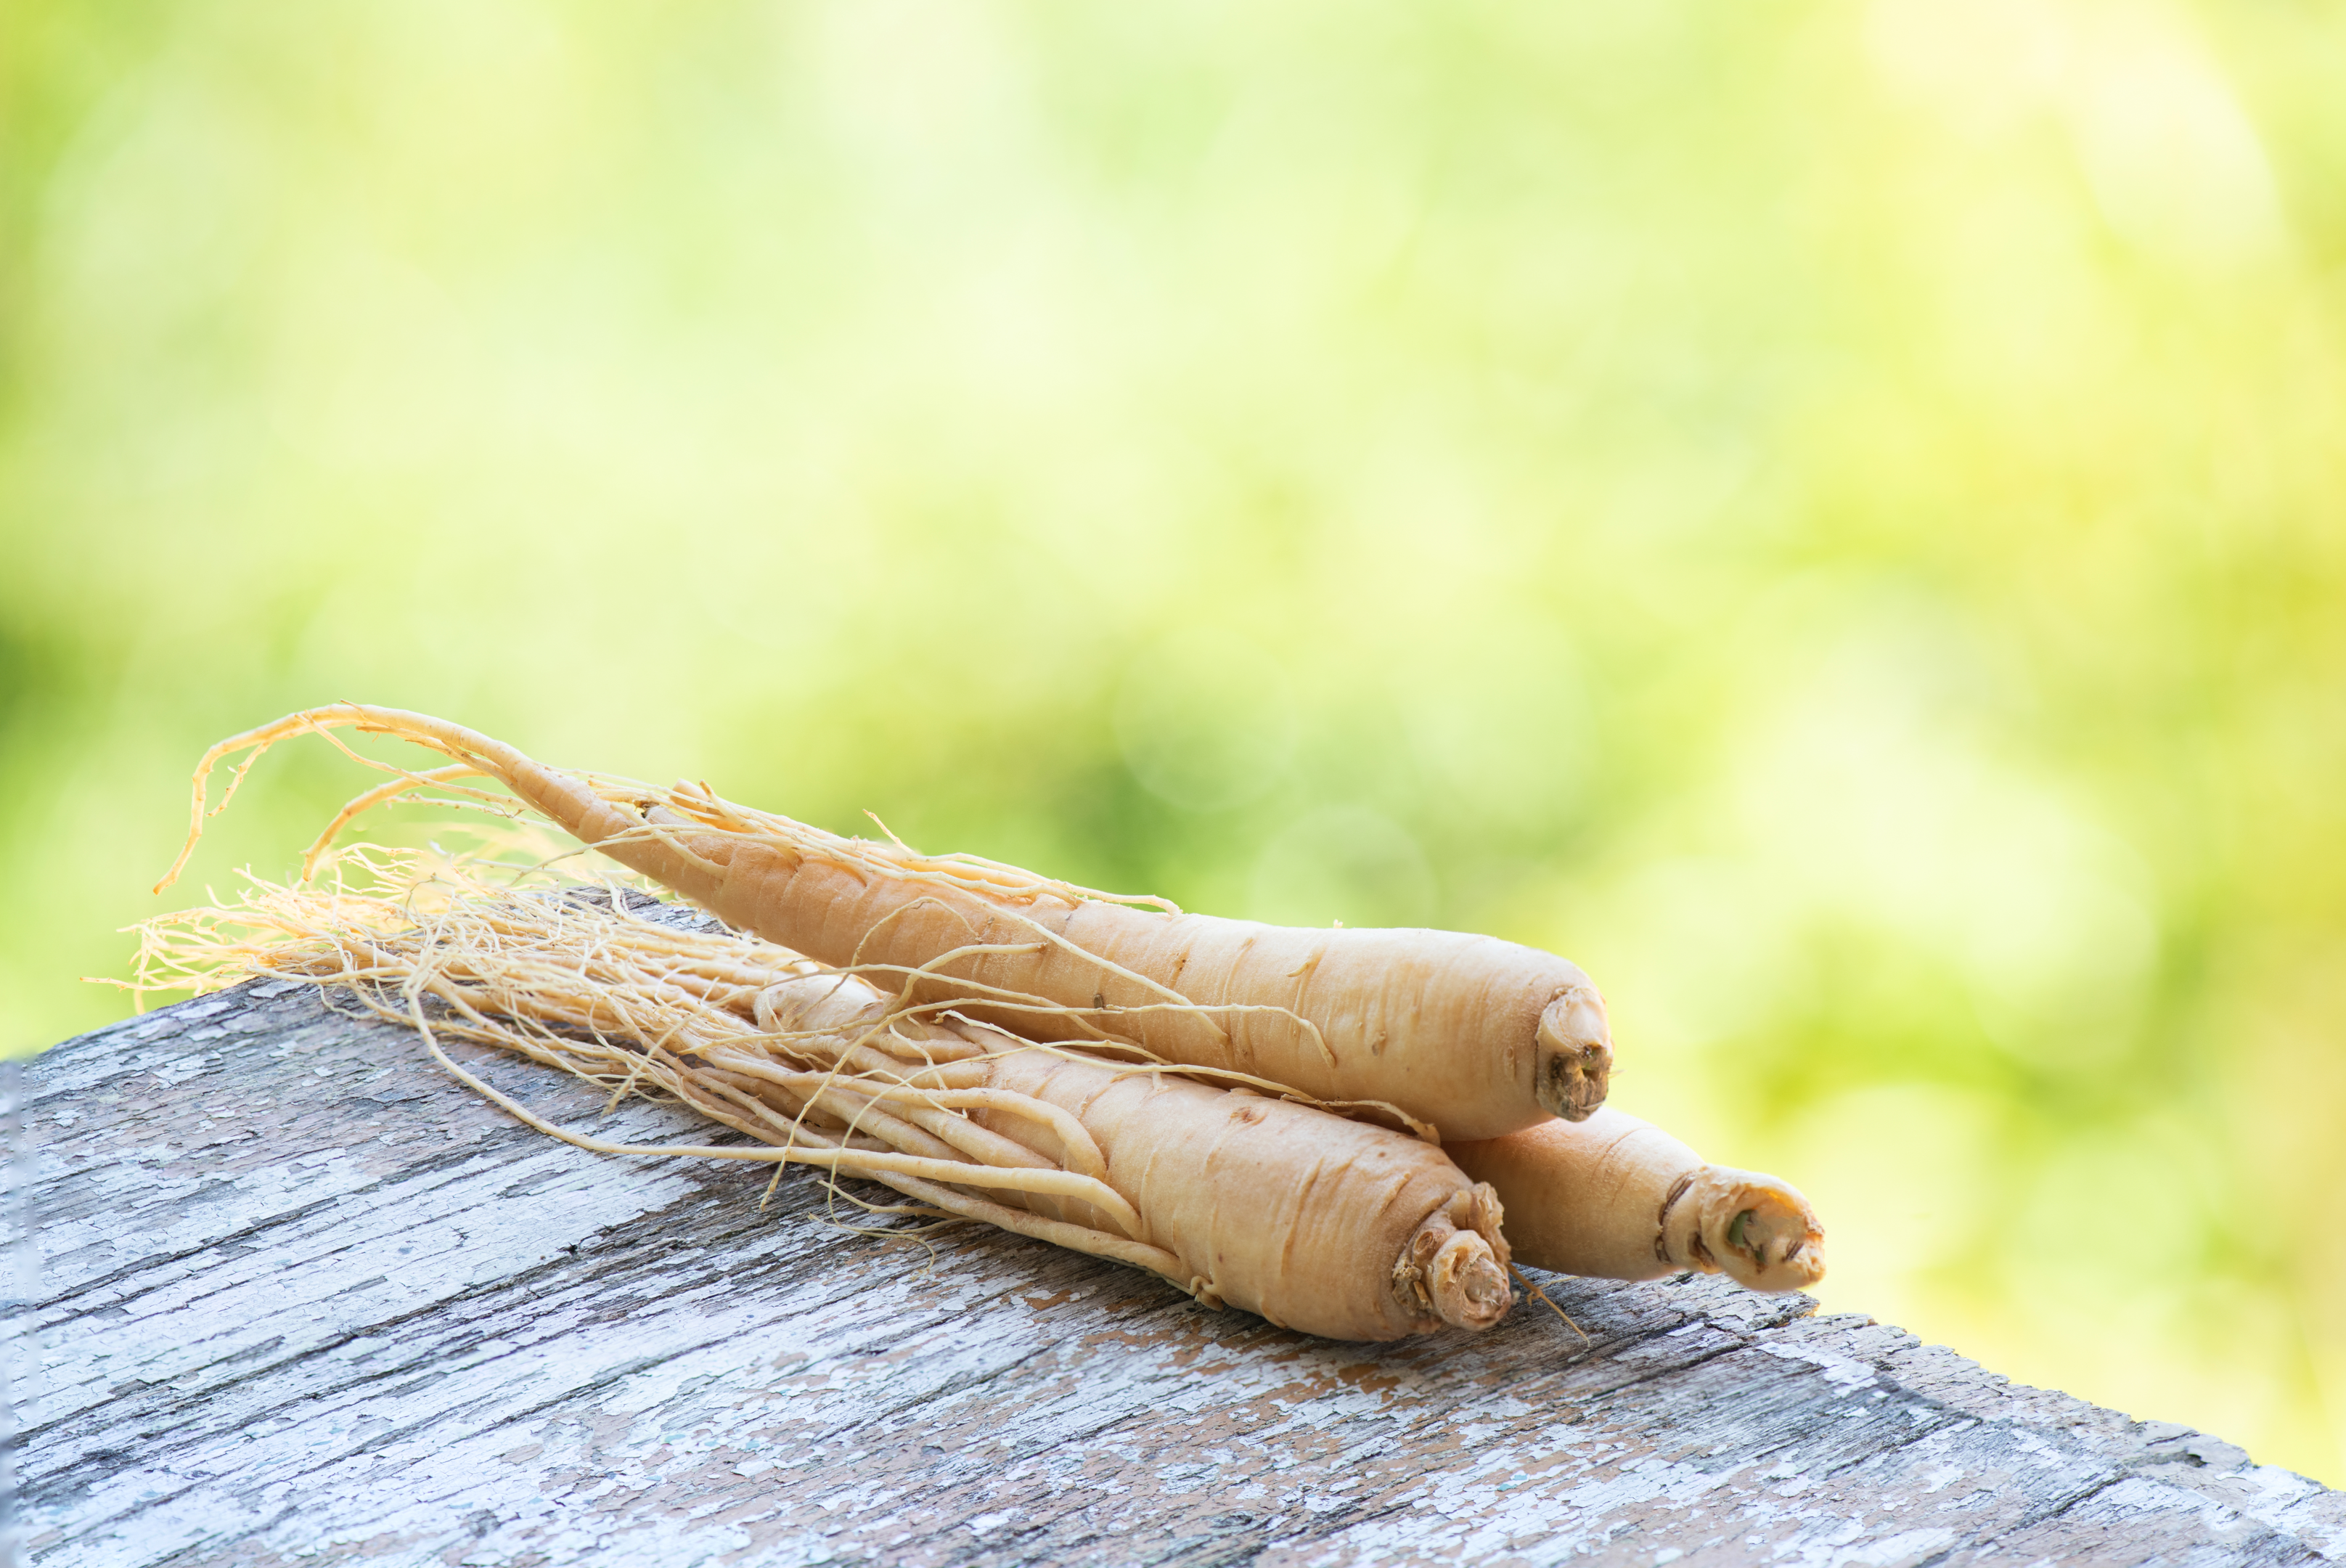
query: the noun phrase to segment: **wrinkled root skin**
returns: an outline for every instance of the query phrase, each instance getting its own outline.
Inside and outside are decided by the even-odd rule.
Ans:
[[[1777,1177],[1729,1167],[1708,1166],[1688,1175],[1674,1186],[1662,1209],[1657,1256],[1670,1266],[1725,1273],[1748,1288],[1770,1293],[1800,1290],[1819,1282],[1825,1271],[1822,1227],[1803,1195]]]
[[[1513,1301],[1506,1267],[1511,1256],[1500,1227],[1504,1216],[1494,1188],[1479,1182],[1427,1217],[1403,1248],[1392,1274],[1393,1288],[1406,1308],[1426,1320],[1428,1329],[1443,1324],[1475,1332],[1489,1328],[1504,1319]]]
[[[1552,1114],[1572,1122],[1584,1121],[1606,1102],[1613,1057],[1608,1023],[1601,1002],[1592,991],[1576,989],[1549,1003],[1539,1023],[1535,1095],[1541,1105]]]

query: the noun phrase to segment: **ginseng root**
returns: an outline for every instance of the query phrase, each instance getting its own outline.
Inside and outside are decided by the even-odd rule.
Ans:
[[[540,1130],[596,1151],[805,1164],[893,1186],[933,1214],[974,1219],[1158,1272],[1209,1305],[1235,1304],[1282,1325],[1331,1339],[1372,1340],[1496,1323],[1511,1303],[1498,1200],[1424,1141],[1297,1104],[1211,1088],[1145,1065],[1104,1062],[971,1023],[904,1015],[872,986],[750,936],[673,929],[605,898],[518,894],[448,866],[418,891],[413,857],[369,850],[355,860],[377,872],[372,889],[324,891],[255,886],[240,906],[167,915],[148,923],[140,974],[145,988],[203,987],[245,972],[343,985],[378,1014],[414,1025],[449,1072]],[[758,1141],[753,1145],[628,1145],[585,1136],[550,1124],[460,1066],[438,1044],[448,1034],[509,1048],[624,1094],[678,1100]]]
[[[1157,1059],[1257,1077],[1332,1105],[1385,1104],[1452,1139],[1494,1137],[1558,1115],[1579,1120],[1602,1104],[1613,1054],[1602,1001],[1584,973],[1563,958],[1489,937],[1423,930],[1286,928],[1180,912],[1162,901],[1106,895],[970,856],[921,856],[902,845],[843,838],[720,799],[701,784],[659,789],[611,777],[552,769],[493,738],[436,718],[392,708],[346,705],[304,711],[219,743],[197,769],[190,848],[205,819],[205,777],[221,758],[266,747],[303,732],[349,727],[418,743],[455,759],[451,766],[401,776],[352,801],[319,843],[363,809],[429,786],[482,803],[504,799],[454,781],[490,777],[583,843],[662,883],[728,922],[827,964],[857,971],[913,1006],[950,1006],[1031,1039],[1131,1042]]]
[[[986,1088],[1062,1108],[1080,1122],[1106,1161],[1106,1177],[1146,1220],[1146,1239],[1172,1252],[1191,1273],[1178,1282],[1203,1301],[1239,1305],[1280,1325],[1341,1339],[1388,1339],[1440,1327],[1488,1328],[1511,1302],[1501,1210],[1490,1187],[1472,1185],[1437,1148],[1413,1137],[1292,1103],[1016,1042],[987,1026],[887,1021],[888,1001],[857,978],[823,976],[780,983],[759,997],[759,1019],[786,1036],[823,1031],[844,1042],[884,1026],[917,1049],[978,1044]],[[972,1118],[1056,1162],[1066,1156],[1059,1128],[1036,1118],[979,1107]],[[1015,1201],[1077,1224],[1099,1224],[1081,1197],[1035,1192]]]
[[[1813,1285],[1824,1274],[1823,1232],[1810,1206],[1798,1191],[1775,1176],[1706,1164],[1693,1149],[1653,1125],[1607,1106],[1580,1124],[1554,1122],[1504,1137],[1448,1145],[1446,1151],[1464,1173],[1494,1187],[1504,1205],[1515,1258],[1532,1266],[1576,1275],[1639,1280],[1681,1271],[1724,1272],[1746,1288],[1776,1293]]]

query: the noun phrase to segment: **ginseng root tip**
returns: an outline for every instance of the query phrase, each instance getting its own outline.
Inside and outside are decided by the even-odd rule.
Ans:
[[[1814,1285],[1825,1273],[1822,1227],[1802,1194],[1777,1178],[1729,1167],[1709,1166],[1698,1175],[1693,1184],[1697,1216],[1688,1248],[1698,1239],[1717,1267],[1748,1288],[1764,1291],[1790,1291]]]
[[[1448,1325],[1471,1330],[1488,1329],[1504,1316],[1513,1301],[1507,1274],[1488,1243],[1472,1230],[1454,1233],[1435,1255],[1429,1270],[1428,1292],[1436,1315]]]

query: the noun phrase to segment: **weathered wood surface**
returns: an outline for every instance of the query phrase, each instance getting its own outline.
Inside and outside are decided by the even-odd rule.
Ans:
[[[41,1296],[17,1346],[26,1539],[41,1565],[369,1563],[2304,1563],[2346,1556],[2346,1498],[2205,1437],[2016,1386],[1894,1329],[1696,1281],[1628,1287],[1545,1281],[1595,1340],[1590,1348],[1534,1302],[1491,1333],[1372,1348],[1308,1340],[1238,1312],[1207,1312],[1153,1278],[1000,1234],[960,1227],[924,1248],[828,1227],[815,1178],[794,1173],[762,1213],[757,1170],[590,1156],[520,1127],[442,1074],[404,1031],[333,1016],[309,990],[246,989],[80,1037],[30,1069]],[[522,1099],[584,1116],[592,1096],[527,1063],[499,1062],[491,1075]],[[636,1137],[682,1126],[676,1115],[641,1106],[614,1118]]]

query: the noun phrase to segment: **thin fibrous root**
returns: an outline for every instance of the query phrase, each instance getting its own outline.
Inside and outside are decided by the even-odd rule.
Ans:
[[[749,1014],[760,995],[828,972],[751,938],[692,937],[626,916],[623,901],[518,896],[484,880],[480,868],[365,847],[343,854],[332,890],[281,888],[253,879],[241,905],[162,916],[142,926],[138,990],[209,989],[246,973],[338,984],[372,1013],[413,1026],[445,1071],[526,1125],[576,1146],[607,1154],[803,1165],[886,1183],[944,1211],[1175,1276],[1183,1272],[1170,1254],[1145,1243],[1142,1217],[1105,1179],[1105,1161],[1078,1122],[1059,1107],[992,1089],[921,1087],[910,1064],[880,1055],[880,1074],[842,1059],[875,1055],[824,1033],[770,1034]],[[489,1084],[445,1054],[444,1033],[510,1050],[625,1095],[681,1102],[767,1145],[627,1145],[555,1125]],[[970,1119],[971,1110],[1016,1115],[1051,1128],[1065,1143],[1071,1166],[1056,1164]],[[1038,1216],[979,1196],[991,1191],[1071,1200],[1118,1227],[1122,1235]],[[739,1086],[745,1082],[772,1092],[775,1105]],[[729,984],[677,983],[713,973]]]

